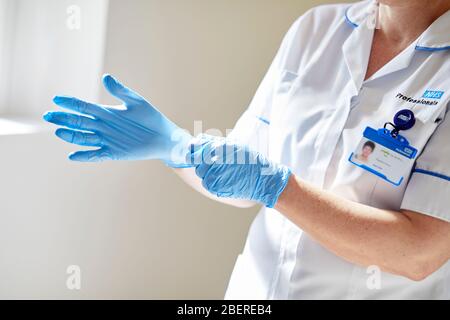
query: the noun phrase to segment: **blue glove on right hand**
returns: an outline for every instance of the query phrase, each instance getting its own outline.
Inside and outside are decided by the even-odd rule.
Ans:
[[[123,105],[116,107],[106,106],[85,102],[73,97],[58,96],[54,98],[54,103],[59,106],[76,112],[80,114],[61,112],[49,112],[44,115],[44,120],[70,129],[58,129],[55,134],[64,141],[82,146],[99,147],[95,150],[73,152],[69,157],[72,161],[91,162],[96,162],[108,160],[143,160],[158,159],[163,161],[170,166],[181,168],[190,166],[186,161],[186,157],[189,153],[189,146],[192,136],[186,131],[181,129],[167,118],[142,97],[119,82],[110,75],[104,75],[103,84],[110,94],[122,101]]]

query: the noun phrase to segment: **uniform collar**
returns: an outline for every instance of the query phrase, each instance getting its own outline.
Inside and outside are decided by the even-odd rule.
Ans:
[[[417,43],[416,50],[425,51],[435,51],[450,50],[450,11],[448,11],[437,19],[420,37]],[[345,21],[353,28],[357,28],[366,21],[373,7],[377,2],[373,0],[365,0],[349,6],[345,12]]]
[[[450,49],[450,10],[449,10],[435,21],[422,35],[419,39],[416,49],[418,50],[433,51],[437,51],[446,50]]]
[[[348,24],[352,27],[354,28],[358,28],[361,24],[365,22],[370,13],[371,6],[372,6],[376,5],[376,1],[372,0],[364,0],[366,1],[361,1],[356,3],[349,6],[345,12],[345,19]]]

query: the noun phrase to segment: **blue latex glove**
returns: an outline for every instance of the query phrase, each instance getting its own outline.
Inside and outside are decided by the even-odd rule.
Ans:
[[[204,136],[194,141],[191,148],[191,158],[196,167],[196,173],[203,181],[203,187],[216,196],[230,198],[250,200],[258,202],[263,204],[270,208],[274,207],[279,197],[285,188],[291,175],[290,169],[285,166],[274,163],[270,161],[261,154],[251,150],[245,146],[231,143],[224,138]]]
[[[104,86],[111,95],[124,103],[117,107],[94,104],[83,101],[73,97],[57,96],[53,100],[56,105],[78,113],[78,114],[62,112],[48,112],[43,116],[46,121],[65,127],[57,130],[56,135],[64,141],[82,146],[98,147],[94,150],[80,151],[70,154],[69,158],[74,161],[89,162],[96,162],[108,160],[142,160],[159,159],[174,167],[188,167],[186,157],[189,153],[189,147],[192,137],[188,132],[181,129],[167,118],[153,106],[142,97],[119,82],[110,75],[104,75],[103,81]]]

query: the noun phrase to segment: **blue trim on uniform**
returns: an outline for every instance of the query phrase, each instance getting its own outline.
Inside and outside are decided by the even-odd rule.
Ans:
[[[354,28],[357,28],[359,25],[351,21],[348,16],[348,11],[349,11],[351,7],[349,7],[345,12],[345,19],[348,24]]]
[[[416,50],[427,51],[433,52],[436,51],[440,51],[449,50],[450,48],[450,46],[442,47],[435,48],[431,47],[416,46]]]
[[[416,169],[415,168],[414,173],[417,173],[431,176],[445,180],[450,181],[450,177],[442,174],[426,170],[420,169]]]
[[[270,125],[270,121],[265,118],[258,116],[256,118],[264,123],[268,125]]]

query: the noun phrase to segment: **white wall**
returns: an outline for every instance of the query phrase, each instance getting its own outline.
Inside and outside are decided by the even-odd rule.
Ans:
[[[51,101],[56,92],[64,93],[66,90],[74,95],[82,95],[89,99],[98,99],[99,86],[98,82],[103,64],[104,35],[106,31],[106,24],[108,0],[0,0],[0,9],[4,9],[5,19],[0,15],[0,51],[4,53],[0,65],[2,72],[0,79],[0,115],[30,117],[41,116],[44,110],[51,105]],[[80,8],[80,28],[74,29],[77,12],[67,10],[74,6]],[[5,33],[1,33],[2,26],[7,29]]]
[[[67,152],[77,149],[58,141],[49,132],[33,135],[0,137],[2,155],[0,195],[0,298],[222,298],[236,256],[242,249],[248,228],[256,210],[240,210],[226,207],[201,197],[182,183],[163,165],[151,162],[86,165],[70,163],[66,159]],[[114,74],[157,104],[163,111],[185,128],[192,129],[194,120],[203,120],[205,128],[231,128],[238,116],[246,107],[290,24],[306,9],[320,1],[274,0],[110,0],[104,70]],[[72,263],[82,267],[82,291],[70,291],[65,287],[66,267]],[[64,92],[78,94],[77,87],[73,86]],[[32,102],[23,97],[24,107]],[[102,101],[113,101],[104,94]],[[81,95],[89,96],[89,90]]]
[[[13,1],[14,0],[0,0],[0,112],[4,111],[8,102],[9,90],[9,86],[5,84],[9,82],[9,78],[10,72],[9,72],[11,61],[11,53],[9,49],[11,46],[13,30],[13,15],[15,7]]]
[[[163,165],[151,162],[86,165],[70,163],[65,156],[75,148],[61,143],[48,133],[9,137],[0,136],[0,147],[3,151],[0,172],[2,179],[0,209],[0,298],[62,298],[66,299],[89,298],[221,298],[235,257],[239,250],[252,212],[227,209],[203,198],[185,186]],[[70,265],[80,265],[82,272],[82,287],[80,291],[69,291],[66,287],[66,268]]]

